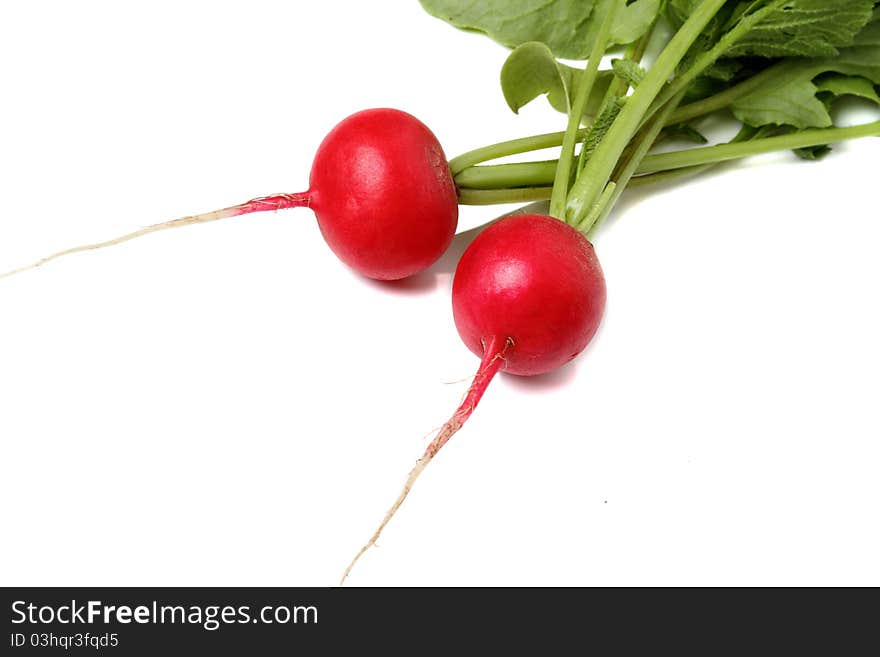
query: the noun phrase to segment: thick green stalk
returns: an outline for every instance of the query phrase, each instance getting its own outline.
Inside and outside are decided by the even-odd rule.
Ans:
[[[551,216],[562,218],[565,210],[577,137],[587,100],[597,77],[599,65],[609,42],[613,21],[619,7],[623,0],[610,0],[590,53],[588,63],[581,76],[580,83],[577,88],[575,98],[569,110],[568,124],[563,139],[562,148],[554,181],[549,212]]]
[[[553,185],[557,168],[557,160],[548,161],[515,163],[496,165],[483,165],[471,167],[459,173],[454,179],[457,187],[473,189],[497,189],[519,187]]]
[[[606,186],[619,158],[639,127],[646,112],[688,50],[711,19],[723,6],[725,0],[703,0],[662,51],[653,66],[628,100],[606,135],[590,158],[569,195],[565,218],[571,225],[577,225],[585,218]]]

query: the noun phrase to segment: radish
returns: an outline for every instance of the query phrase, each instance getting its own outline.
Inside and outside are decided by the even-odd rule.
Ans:
[[[592,245],[583,234],[562,221],[545,215],[528,214],[509,216],[486,228],[463,253],[454,276],[452,295],[454,320],[460,336],[469,349],[482,359],[480,367],[462,403],[433,439],[409,475],[402,491],[369,541],[357,554],[341,578],[343,582],[358,560],[375,542],[408,495],[414,483],[431,460],[472,414],[495,375],[500,371],[526,376],[543,374],[562,366],[582,352],[596,332],[604,310],[606,295],[604,276]]]
[[[457,226],[458,203],[455,185],[442,148],[433,133],[418,119],[400,110],[381,108],[361,111],[346,118],[332,129],[318,148],[311,171],[309,190],[303,193],[281,194],[257,198],[228,208],[153,225],[109,241],[75,247],[49,256],[29,265],[4,274],[0,278],[38,267],[64,255],[108,247],[158,231],[258,212],[307,206],[315,212],[321,232],[329,246],[344,263],[365,276],[381,280],[396,280],[415,274],[434,263],[449,246]]]
[[[409,114],[394,109],[372,109],[354,114],[333,129],[319,147],[311,171],[308,203],[315,211],[322,234],[330,247],[343,262],[368,277],[383,280],[401,279],[427,268],[445,252],[456,232],[458,213],[457,193],[444,153],[437,139],[425,125]]]
[[[603,274],[591,243],[580,233],[561,221],[544,215],[513,215],[491,226],[478,236],[463,255],[456,270],[453,286],[453,315],[458,332],[469,349],[482,358],[492,350],[489,345],[494,340],[499,348],[509,340],[514,344],[506,352],[502,369],[508,373],[527,376],[547,373],[569,362],[585,348],[597,329],[604,307],[606,294]]]

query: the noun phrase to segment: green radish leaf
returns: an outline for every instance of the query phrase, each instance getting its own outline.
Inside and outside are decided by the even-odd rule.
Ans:
[[[505,100],[514,113],[518,113],[519,109],[540,95],[545,95],[553,108],[566,114],[569,110],[574,69],[558,62],[549,47],[539,42],[529,42],[519,46],[510,53],[501,70],[501,84]]]
[[[428,13],[461,29],[482,33],[504,46],[513,48],[531,41],[538,41],[546,44],[557,58],[581,60],[588,58],[600,22],[593,19],[603,13],[594,10],[604,0],[479,0],[419,0]],[[649,29],[660,11],[661,0],[636,0],[618,12],[612,27],[611,45],[629,43],[637,39]]]
[[[880,84],[880,45],[875,46],[861,46],[844,49],[837,57],[820,60],[817,64],[817,74],[826,71],[831,71],[843,74],[867,78],[876,84]]]
[[[658,17],[661,7],[661,0],[640,0],[630,3],[619,11],[612,27],[612,44],[627,44],[635,41],[645,34]]]
[[[596,0],[541,1],[537,0],[485,0],[478,2],[463,0],[419,0],[428,13],[449,23],[458,28],[482,33],[501,44],[512,48],[530,41],[537,41],[547,44],[556,56],[577,60],[585,50],[578,41],[586,33]]]
[[[793,126],[797,128],[828,127],[832,126],[832,120],[825,106],[816,96],[818,89],[811,81],[813,76],[807,72],[798,76],[793,76],[788,80],[780,82],[768,88],[754,92],[734,102],[732,109],[736,118],[744,123],[757,127],[770,124]]]
[[[870,21],[854,39],[853,45],[858,46],[880,46],[880,7],[875,9]]]
[[[821,76],[815,80],[815,84],[820,92],[830,92],[835,98],[846,95],[850,95],[860,97],[871,101],[880,105],[880,97],[877,93],[872,82],[866,78],[855,76],[849,76],[831,73],[826,75]]]
[[[816,77],[828,73],[837,73],[850,78],[864,78],[869,83],[880,84],[880,46],[859,46],[843,49],[837,57],[810,59],[793,59],[782,74],[769,79],[750,94],[735,101],[731,107],[736,118],[749,125],[758,126],[772,124],[793,126],[797,128],[826,127],[831,126],[831,118],[825,105],[817,95],[820,91],[829,91],[814,84]],[[848,87],[868,93],[864,88],[864,83],[849,81]]]
[[[647,72],[638,64],[628,59],[614,59],[612,62],[612,68],[615,75],[625,81],[630,86],[634,88],[642,81]]]
[[[524,106],[539,96],[545,95],[553,108],[567,114],[581,76],[581,70],[558,62],[545,44],[534,42],[529,42],[514,49],[506,60],[501,72],[501,81],[502,91],[509,107],[516,113]],[[599,71],[599,73],[586,105],[585,115],[592,116],[596,114],[613,76],[612,71]]]
[[[853,77],[865,78],[880,85],[880,6],[871,13],[870,20],[854,38],[855,46],[840,49],[838,55],[808,59],[791,57],[787,77],[768,80],[764,87],[754,90],[751,95],[736,102],[733,107],[735,115],[754,125],[773,119],[775,124],[796,125],[806,127],[820,127],[826,125],[830,94],[825,89],[818,89],[818,100],[826,106],[826,113],[809,97],[812,89],[807,82],[824,73],[832,72]],[[721,59],[692,84],[685,99],[685,103],[699,100],[724,90],[717,83],[733,83],[755,73],[754,66],[761,61],[753,58]],[[869,94],[862,84],[857,95]],[[677,7],[685,7],[689,0],[679,0]],[[736,19],[732,16],[728,20],[728,25]],[[789,96],[789,107],[785,101],[785,95]],[[806,103],[806,107],[797,107],[798,103]]]
[[[804,56],[811,57],[831,56],[838,54],[840,48],[854,44],[856,36],[872,18],[875,0],[790,0],[758,24],[726,53],[727,57],[754,55],[766,57]],[[758,4],[750,1],[739,6]]]

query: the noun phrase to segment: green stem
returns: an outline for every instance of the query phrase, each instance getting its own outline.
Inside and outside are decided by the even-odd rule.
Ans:
[[[814,129],[773,137],[763,137],[741,142],[702,147],[646,156],[635,170],[633,175],[641,175],[732,160],[776,151],[807,147],[870,136],[880,136],[880,121],[851,127]],[[479,190],[490,190],[548,186],[553,182],[556,166],[555,161],[541,161],[510,164],[473,166],[459,173],[455,180],[458,187]]]
[[[609,42],[612,24],[618,8],[623,0],[611,0],[606,11],[590,52],[588,63],[581,76],[574,101],[569,110],[568,124],[563,139],[561,152],[554,181],[549,212],[551,216],[562,218],[565,208],[570,180],[577,134],[580,126],[587,100],[594,85],[598,72],[599,65]]]
[[[482,206],[511,203],[529,203],[539,201],[549,201],[552,190],[551,186],[480,190],[476,189],[459,189],[459,205]],[[719,163],[712,163],[637,176],[633,177],[627,185],[627,189],[658,184],[672,180],[694,175],[712,168]]]
[[[526,137],[497,143],[469,151],[449,161],[449,166],[454,176],[460,172],[479,163],[513,155],[560,146],[565,132],[560,131]],[[583,129],[578,132],[578,136],[583,137],[586,133],[587,129]]]
[[[521,187],[552,185],[554,181],[557,168],[557,161],[553,160],[546,161],[502,164],[498,165],[483,165],[471,167],[459,173],[454,179],[457,187],[482,190]]]
[[[549,200],[553,189],[550,185],[540,187],[525,187],[509,189],[490,189],[484,190],[463,188],[459,190],[459,196],[458,201],[460,205],[490,205],[510,203],[524,203]]]
[[[683,57],[708,23],[724,4],[725,0],[703,0],[665,47],[643,80],[628,99],[620,113],[590,159],[570,192],[566,210],[566,220],[573,225],[579,224],[591,210],[596,201],[605,188],[620,156],[639,127],[645,114]]]
[[[459,205],[482,206],[502,204],[525,203],[540,201],[549,201],[553,189],[550,185],[540,187],[531,187],[504,189],[492,189],[484,190],[464,188],[459,190]],[[698,173],[712,168],[715,164],[708,164],[661,172],[633,177],[626,188],[634,188],[656,184]]]
[[[740,143],[731,143],[646,156],[636,172],[642,174],[720,162],[783,150],[803,148],[852,139],[871,136],[880,136],[880,121],[850,127],[811,129],[780,136],[756,139]]]

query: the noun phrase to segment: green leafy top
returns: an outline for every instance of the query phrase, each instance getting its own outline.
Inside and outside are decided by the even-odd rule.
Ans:
[[[880,9],[874,0],[767,0],[747,2],[739,1],[726,3],[705,27],[680,67],[686,70],[700,54],[709,50],[744,17],[763,9],[768,14],[746,32],[691,84],[687,91],[686,102],[696,101],[734,86],[766,66],[755,61],[787,62],[779,71],[731,102],[729,106],[738,119],[750,126],[786,125],[801,129],[832,126],[829,105],[843,93],[831,94],[832,90],[851,89],[859,93],[850,93],[872,101],[875,95],[872,85],[880,84]],[[568,111],[578,76],[578,70],[557,61],[552,50],[542,42],[528,42],[514,49],[504,66],[501,77],[502,89],[509,106],[515,111],[544,93],[554,108],[562,112]],[[587,105],[586,118],[590,119],[601,113],[605,94],[614,77],[634,88],[644,73],[638,65],[624,58],[613,62],[612,69],[603,71]],[[669,0],[665,8],[673,25],[683,24],[701,0]],[[839,80],[831,88],[814,83],[815,78],[832,72],[849,78],[845,85]]]
[[[839,48],[853,45],[854,38],[871,18],[874,0],[791,0],[760,23],[726,53],[727,58],[748,55],[771,57],[803,56],[810,57],[832,56],[838,54]]]
[[[498,191],[500,184],[515,190],[521,199],[536,199],[552,181],[551,213],[587,233],[596,226],[634,175],[645,174],[640,163],[649,162],[648,173],[658,172],[657,162],[691,167],[777,148],[793,148],[801,158],[818,159],[828,152],[826,139],[880,135],[880,123],[834,129],[831,110],[837,98],[849,95],[880,106],[880,0],[508,0],[420,0],[428,11],[460,28],[476,30],[513,49],[500,74],[504,96],[513,112],[544,94],[554,108],[569,115],[567,132],[554,143],[551,134],[512,141],[499,148],[486,147],[457,159],[458,173],[475,189]],[[728,111],[743,124],[734,142],[689,152],[645,157],[654,143],[664,138],[706,141],[691,122],[719,110]],[[559,165],[473,167],[481,161],[562,143]],[[639,63],[651,35],[666,43],[650,68],[644,70]],[[615,44],[629,44],[622,57],[597,73],[597,59]],[[558,59],[583,59],[589,54],[592,60],[584,70],[562,63]],[[652,32],[658,17],[672,25],[672,35]],[[580,154],[574,149],[575,132],[580,142]]]
[[[427,12],[461,29],[483,33],[502,45],[512,48],[531,41],[543,42],[557,58],[582,60],[588,57],[598,30],[597,7],[604,0],[482,0],[478,2],[471,0],[419,0]],[[611,29],[611,44],[626,44],[636,40],[653,24],[661,8],[661,0],[635,0],[618,13]]]
[[[739,98],[732,103],[731,108],[736,118],[749,125],[759,127],[765,125],[788,125],[798,128],[827,127],[833,125],[828,105],[831,100],[843,95],[854,95],[874,101],[873,85],[880,84],[880,46],[859,46],[841,50],[837,56],[822,58],[796,58],[784,60],[777,65],[773,74],[769,75],[748,94]],[[831,92],[831,97],[821,97],[822,92]]]

